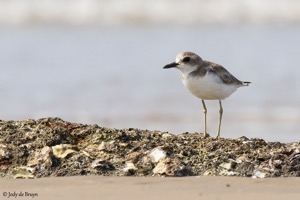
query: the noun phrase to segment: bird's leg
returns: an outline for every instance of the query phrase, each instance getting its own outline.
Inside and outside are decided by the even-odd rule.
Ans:
[[[218,130],[216,138],[219,138],[220,137],[220,133],[221,123],[223,111],[221,100],[219,100],[220,109],[219,112],[219,119]]]
[[[208,136],[207,135],[206,128],[206,121],[207,111],[206,106],[204,100],[202,100],[203,109],[204,117],[204,137]]]

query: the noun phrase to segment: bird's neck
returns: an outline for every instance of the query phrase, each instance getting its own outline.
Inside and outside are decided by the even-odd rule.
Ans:
[[[181,71],[183,79],[184,78],[188,77],[189,74],[194,71],[198,69],[198,66],[184,66],[178,69]]]

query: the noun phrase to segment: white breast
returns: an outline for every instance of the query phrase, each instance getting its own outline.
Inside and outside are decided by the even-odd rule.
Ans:
[[[228,85],[223,83],[219,77],[214,74],[210,73],[207,73],[206,75],[202,77],[188,76],[183,76],[182,80],[184,85],[185,85],[192,94],[197,97],[204,100],[221,100],[226,98],[232,94],[234,92],[241,86],[239,85]]]

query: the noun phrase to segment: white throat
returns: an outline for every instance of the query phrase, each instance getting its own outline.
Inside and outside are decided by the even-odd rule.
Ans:
[[[183,77],[187,77],[190,73],[194,71],[198,68],[197,65],[192,66],[192,65],[181,64],[177,66],[177,70],[178,68],[181,72]]]

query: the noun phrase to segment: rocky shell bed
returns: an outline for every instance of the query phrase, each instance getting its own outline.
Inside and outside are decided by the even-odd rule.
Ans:
[[[213,176],[238,176],[259,178],[272,177],[291,177],[300,176],[300,142],[285,144],[277,142],[266,142],[261,139],[250,139],[243,137],[236,139],[216,139],[211,137],[203,138],[202,134],[192,133],[186,133],[175,135],[167,132],[142,130],[132,128],[119,130],[101,127],[97,125],[86,125],[67,122],[57,118],[45,118],[40,120],[8,121],[0,121],[0,176],[12,178],[36,178],[54,176],[96,175],[117,176],[196,176],[200,175]]]

